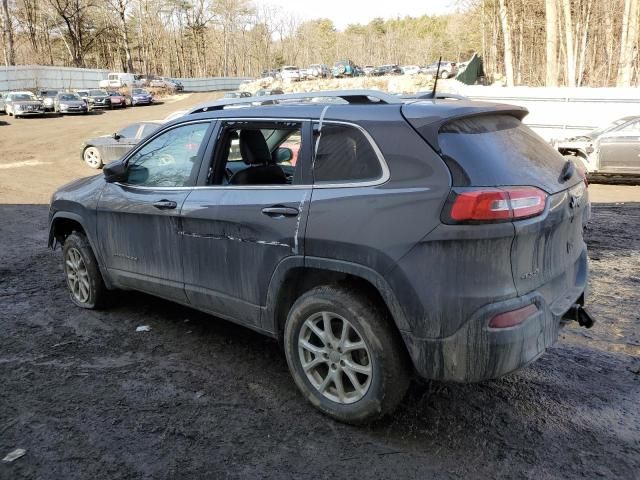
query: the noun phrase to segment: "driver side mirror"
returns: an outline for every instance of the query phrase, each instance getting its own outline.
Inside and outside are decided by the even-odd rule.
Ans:
[[[277,163],[281,163],[285,162],[290,161],[293,159],[293,153],[292,149],[285,147],[280,147],[275,151],[275,155],[274,155],[276,164]]]
[[[121,160],[117,160],[104,166],[103,171],[106,183],[122,182],[127,180],[127,165],[125,161]]]
[[[112,135],[112,137],[114,140],[118,140],[122,137],[121,136],[118,132],[114,132]]]

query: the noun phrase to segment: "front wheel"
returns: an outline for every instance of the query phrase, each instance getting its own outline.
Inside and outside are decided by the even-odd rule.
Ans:
[[[99,169],[103,166],[103,162],[101,156],[101,154],[98,148],[91,146],[84,149],[83,158],[86,164],[90,167],[95,169]]]
[[[67,285],[72,302],[77,306],[88,309],[94,309],[105,305],[108,293],[101,275],[97,262],[87,238],[83,233],[74,232],[65,239],[63,250],[63,267]]]
[[[440,77],[442,79],[448,79],[449,77],[449,72],[445,70],[441,72]]]
[[[392,411],[403,398],[409,383],[409,369],[405,350],[385,311],[366,297],[353,290],[332,286],[321,286],[313,289],[301,296],[291,308],[285,328],[284,337],[285,352],[290,371],[298,387],[306,398],[320,411],[342,422],[353,424],[365,423],[376,419]]]

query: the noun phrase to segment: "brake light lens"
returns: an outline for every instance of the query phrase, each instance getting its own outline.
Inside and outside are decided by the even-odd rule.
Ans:
[[[449,218],[455,222],[486,222],[507,221],[528,218],[539,215],[545,210],[547,194],[538,188],[532,187],[504,187],[502,188],[487,188],[459,191],[455,193],[450,207]]]
[[[497,315],[492,318],[489,323],[489,327],[494,328],[506,328],[515,326],[520,324],[538,312],[538,307],[534,304],[530,304],[522,308]]]

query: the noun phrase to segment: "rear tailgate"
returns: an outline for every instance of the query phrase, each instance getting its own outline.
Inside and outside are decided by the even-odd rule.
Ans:
[[[553,148],[521,122],[522,112],[490,111],[485,110],[458,117],[438,125],[434,122],[426,124],[407,115],[408,120],[439,153],[452,173],[452,187],[486,187],[533,186],[549,194],[544,212],[532,218],[514,221],[514,238],[511,249],[511,257],[513,280],[519,295],[541,288],[547,303],[557,302],[564,304],[561,297],[574,297],[569,301],[575,301],[586,280],[586,249],[581,232],[589,214],[588,198],[585,184],[576,169]]]

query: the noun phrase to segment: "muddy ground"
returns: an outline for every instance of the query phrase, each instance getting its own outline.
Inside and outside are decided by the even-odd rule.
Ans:
[[[27,454],[12,463],[0,463],[0,479],[54,479],[345,478],[640,478],[640,187],[591,186],[595,214],[586,235],[591,257],[590,308],[598,322],[591,331],[572,326],[564,330],[559,343],[533,365],[503,379],[471,385],[416,382],[396,413],[371,427],[355,428],[332,422],[308,406],[296,390],[278,344],[233,324],[143,294],[123,293],[111,310],[91,312],[72,307],[65,290],[59,253],[46,250],[47,198],[60,183],[93,173],[79,161],[79,142],[93,134],[110,132],[136,119],[159,118],[205,98],[195,95],[160,105],[85,117],[19,120],[0,117],[0,157],[0,458],[16,448],[26,448]],[[135,333],[138,325],[151,325],[151,332]]]

